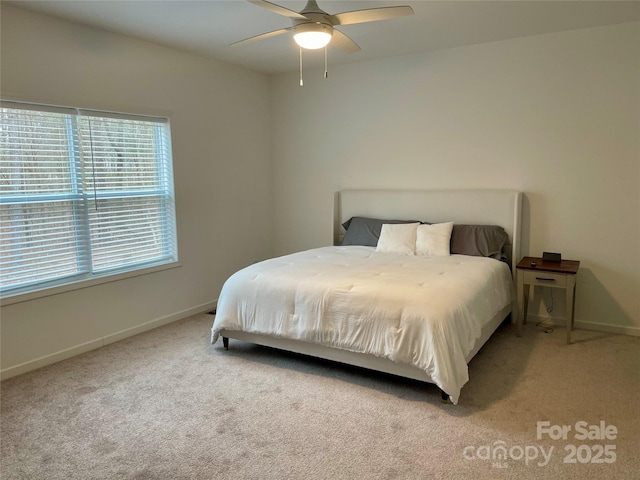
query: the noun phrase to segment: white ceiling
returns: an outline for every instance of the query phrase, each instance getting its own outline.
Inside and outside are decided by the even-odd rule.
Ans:
[[[366,24],[348,25],[339,28],[361,46],[361,52],[348,54],[329,48],[330,64],[354,62],[526,36],[640,20],[640,1],[534,0],[472,1],[454,0],[435,1],[421,0],[398,1],[394,0],[352,0],[348,1],[318,0],[319,6],[331,14],[346,11],[397,5],[412,5],[416,15]],[[298,69],[298,52],[289,34],[232,47],[230,43],[262,33],[290,26],[289,19],[242,0],[52,0],[2,1],[7,4],[60,17],[209,56],[266,73],[290,71]],[[322,51],[305,53],[305,66],[320,66],[324,59]],[[304,0],[271,0],[292,10],[300,11],[306,5]]]

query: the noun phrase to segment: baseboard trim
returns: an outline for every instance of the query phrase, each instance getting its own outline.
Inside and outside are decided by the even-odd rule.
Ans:
[[[124,339],[196,314],[208,312],[216,308],[217,304],[217,299],[185,310],[161,317],[137,326],[133,327],[87,342],[17,365],[0,370],[0,380],[5,380],[12,377],[38,369],[43,367],[87,352]]]
[[[640,336],[640,327],[614,325],[592,322],[587,322],[575,320],[574,324],[574,328],[577,329],[627,335],[632,336]],[[565,317],[557,317],[553,316],[549,317],[540,315],[530,314],[528,317],[528,323],[539,322],[543,322],[552,326],[565,327],[566,325]]]
[[[0,380],[4,380],[87,352],[124,339],[196,314],[209,312],[217,307],[217,299],[200,305],[153,320],[137,326],[133,327],[48,355],[14,366],[0,370]],[[640,337],[640,327],[631,327],[590,322],[575,321],[575,328],[585,330],[627,335]],[[543,322],[563,328],[566,324],[564,317],[552,317],[530,314],[528,318],[528,323],[537,322]]]

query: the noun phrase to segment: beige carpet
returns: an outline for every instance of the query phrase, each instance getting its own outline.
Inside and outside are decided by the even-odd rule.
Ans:
[[[640,338],[576,331],[574,345],[566,346],[563,328],[548,334],[529,324],[523,338],[515,338],[511,325],[504,325],[470,363],[470,382],[463,388],[459,406],[443,405],[436,387],[233,341],[229,351],[208,344],[212,315],[198,315],[4,382],[1,386],[1,480],[22,479],[487,479],[500,478],[637,479],[640,444],[639,396],[640,386]],[[577,421],[592,425],[609,424],[617,429],[616,439],[575,439]],[[563,425],[571,426],[566,439],[537,438],[536,423],[547,421],[553,433]],[[506,448],[506,458],[487,459],[501,446]]]

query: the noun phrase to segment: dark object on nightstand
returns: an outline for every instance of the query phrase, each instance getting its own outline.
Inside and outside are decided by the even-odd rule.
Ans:
[[[548,262],[561,262],[561,253],[543,252],[542,260]]]

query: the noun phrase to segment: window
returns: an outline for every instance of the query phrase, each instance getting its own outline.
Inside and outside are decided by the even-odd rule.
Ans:
[[[177,262],[177,249],[169,119],[73,109],[59,108],[3,101],[0,107],[0,288],[3,297]]]

